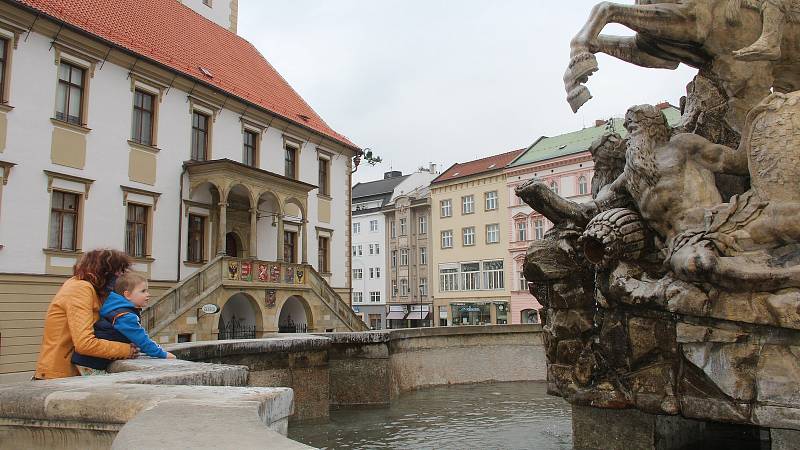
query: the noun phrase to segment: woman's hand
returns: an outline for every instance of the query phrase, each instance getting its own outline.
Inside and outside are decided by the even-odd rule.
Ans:
[[[167,352],[167,359],[177,359],[175,355],[170,352]]]

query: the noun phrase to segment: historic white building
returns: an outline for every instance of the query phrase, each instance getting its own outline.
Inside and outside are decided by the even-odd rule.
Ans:
[[[235,34],[237,1],[24,0],[0,3],[0,336],[0,379],[31,370],[36,359],[47,304],[84,251],[100,247],[124,248],[136,261],[135,269],[149,275],[153,292],[166,294],[143,318],[162,342],[238,335],[234,329],[252,330],[254,336],[295,325],[310,330],[353,329],[354,314],[335,303],[350,300],[350,191],[353,160],[361,151],[345,137],[331,129],[287,83],[251,44]],[[216,301],[224,309],[219,318],[198,318],[190,303]]]

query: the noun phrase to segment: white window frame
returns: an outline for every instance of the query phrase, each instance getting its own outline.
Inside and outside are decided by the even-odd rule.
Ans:
[[[400,258],[399,263],[400,261],[400,266],[408,266],[409,264],[409,249],[405,248],[401,249],[400,250]]]
[[[475,210],[474,199],[474,195],[467,195],[462,197],[462,215],[474,214]]]
[[[440,290],[442,292],[451,292],[459,290],[459,269],[458,264],[444,264],[439,266]]]
[[[443,230],[441,233],[441,247],[442,249],[446,249],[453,248],[453,231],[451,230]]]
[[[476,242],[475,241],[475,226],[467,227],[462,228],[462,246],[474,246]]]
[[[362,280],[363,278],[363,269],[361,268],[353,268],[352,271],[352,278],[355,280]]]
[[[378,221],[377,219],[373,219],[369,221],[370,225],[370,232],[378,232]]]
[[[539,240],[543,239],[544,233],[544,221],[541,219],[537,219],[535,220],[534,221],[534,238],[535,240]]]
[[[419,264],[423,265],[427,265],[427,248],[425,247],[420,247],[419,250]]]
[[[381,298],[380,291],[370,291],[370,303],[379,303],[381,302]]]
[[[517,237],[517,241],[527,241],[528,239],[527,226],[527,222],[523,220],[524,221],[518,221],[516,224]]]
[[[359,222],[353,222],[353,234],[360,234],[361,230],[361,223]]]
[[[423,235],[427,234],[427,217],[425,216],[419,216],[418,221],[418,234]]]
[[[504,267],[503,260],[489,260],[481,262],[481,270],[483,274],[483,288],[486,290],[504,290]],[[487,269],[485,265],[499,262],[501,267],[500,269]]]
[[[499,224],[490,224],[486,225],[486,243],[489,244],[499,243]]]
[[[485,193],[485,210],[488,211],[496,210],[498,207],[498,191],[490,191]]]
[[[452,199],[446,199],[440,201],[440,214],[442,218],[451,217],[452,217]]]
[[[474,261],[460,263],[459,271],[460,279],[460,284],[461,290],[466,291],[481,290],[481,262]],[[463,267],[467,264],[473,264],[477,265],[477,270],[465,271]]]

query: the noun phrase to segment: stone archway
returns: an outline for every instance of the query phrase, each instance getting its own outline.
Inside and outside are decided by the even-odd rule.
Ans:
[[[243,244],[241,239],[236,232],[228,232],[225,237],[225,252],[226,256],[235,257],[243,257]]]
[[[254,339],[263,328],[263,319],[257,303],[250,295],[243,293],[235,293],[223,304],[219,318],[218,329],[218,339],[222,340],[227,339]]]
[[[297,295],[293,295],[286,299],[281,308],[278,318],[278,330],[282,333],[302,333],[307,332],[312,329],[312,316],[310,307],[304,298]]]

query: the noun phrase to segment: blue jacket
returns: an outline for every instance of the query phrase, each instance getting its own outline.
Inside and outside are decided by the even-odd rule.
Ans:
[[[160,346],[150,339],[147,333],[140,324],[139,309],[123,296],[112,291],[103,304],[99,312],[100,319],[93,325],[96,338],[120,342],[133,343],[140,351],[148,356],[158,358],[166,358],[167,354]],[[105,370],[111,361],[106,359],[87,356],[74,352],[71,363],[96,369]]]

